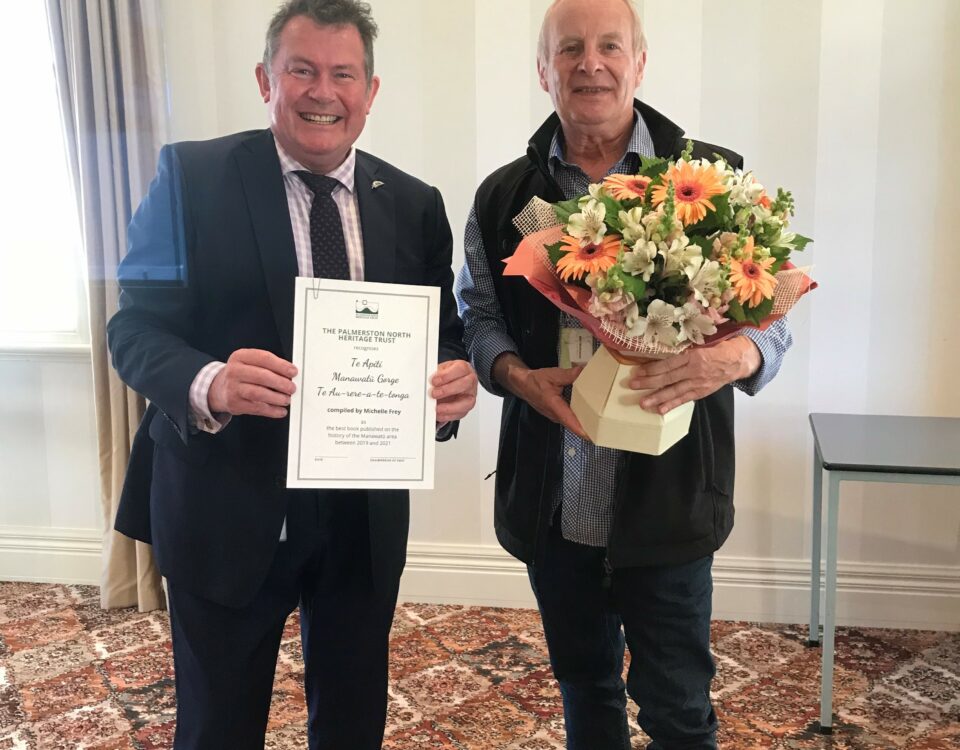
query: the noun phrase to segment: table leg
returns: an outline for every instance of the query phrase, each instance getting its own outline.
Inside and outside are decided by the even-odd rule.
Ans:
[[[837,560],[839,508],[840,496],[840,472],[832,471],[828,473],[829,479],[827,501],[828,509],[825,590],[825,608],[822,659],[822,671],[820,725],[820,733],[832,733],[832,713],[834,654],[834,642],[836,614]]]
[[[810,614],[808,640],[808,644],[812,646],[818,645],[820,641],[820,589],[821,567],[822,513],[822,478],[823,466],[818,452],[815,446],[813,464],[813,498],[811,536],[812,547],[811,552],[811,583]]]

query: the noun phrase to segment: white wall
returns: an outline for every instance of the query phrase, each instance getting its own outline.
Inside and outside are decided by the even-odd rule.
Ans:
[[[738,398],[737,528],[716,562],[718,616],[803,620],[809,531],[810,458],[809,411],[835,411],[960,416],[960,401],[952,387],[960,361],[960,344],[951,292],[960,268],[952,217],[960,208],[960,139],[960,5],[952,0],[851,0],[847,2],[770,0],[643,0],[650,54],[641,97],[684,126],[690,135],[737,149],[766,182],[792,188],[799,207],[796,228],[817,238],[802,260],[813,263],[821,287],[790,316],[795,342],[778,379],[755,399]],[[492,169],[521,154],[529,135],[551,109],[536,81],[533,48],[546,0],[371,0],[382,33],[375,49],[382,88],[360,145],[437,185],[444,195],[455,237],[460,237],[475,185]],[[841,517],[841,621],[960,627],[960,489],[845,484]],[[482,480],[494,468],[500,401],[485,395],[456,442],[440,446],[437,491],[415,496],[405,596],[423,599],[531,603],[522,568],[500,553],[492,533],[492,484]],[[174,139],[205,138],[266,123],[252,73],[275,0],[164,0]],[[39,509],[27,520],[46,523]]]
[[[91,364],[87,352],[64,350],[43,353],[0,351],[0,533],[0,580],[55,580],[95,584],[99,579],[100,517],[96,435],[94,425]]]

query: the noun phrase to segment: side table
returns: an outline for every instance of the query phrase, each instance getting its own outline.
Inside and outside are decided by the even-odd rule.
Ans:
[[[814,439],[811,587],[809,644],[819,644],[823,472],[827,471],[827,535],[821,685],[820,731],[826,735],[832,732],[833,719],[832,712],[835,620],[836,610],[838,522],[840,501],[840,482],[846,481],[950,485],[960,485],[960,418],[914,417],[812,413],[809,417]]]

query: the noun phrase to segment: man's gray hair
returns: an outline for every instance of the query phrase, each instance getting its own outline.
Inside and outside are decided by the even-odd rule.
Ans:
[[[354,26],[358,31],[364,46],[365,73],[368,85],[371,81],[374,73],[374,58],[373,45],[378,33],[378,27],[372,16],[370,4],[357,0],[287,0],[272,18],[267,30],[263,61],[265,68],[270,71],[273,58],[279,45],[279,38],[284,28],[289,21],[298,16],[304,16],[321,26]]]
[[[643,29],[641,18],[633,0],[622,0],[627,6],[632,18],[634,51],[638,58],[647,51],[647,41]],[[542,22],[538,40],[537,57],[538,62],[542,64],[546,63],[549,55],[547,36],[547,30],[548,22],[555,8],[563,0],[554,0],[546,12]]]

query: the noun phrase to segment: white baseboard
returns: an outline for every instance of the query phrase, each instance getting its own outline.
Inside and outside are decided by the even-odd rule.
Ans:
[[[960,631],[960,567],[866,563],[840,563],[838,574],[838,620],[839,624]],[[496,545],[454,545],[410,542],[400,598],[407,601],[513,607],[536,607],[524,566]],[[801,560],[717,556],[714,566],[714,615],[715,619],[806,623],[809,610],[809,562]],[[0,580],[29,581],[99,585],[102,538],[97,530],[56,529],[0,526]]]
[[[960,567],[947,567],[869,563],[840,563],[838,573],[838,624],[872,627],[897,627],[960,631]],[[496,546],[410,543],[400,597],[405,601],[470,604],[511,607],[535,607],[535,602],[528,583],[525,566]],[[714,567],[714,619],[804,623],[809,619],[809,561],[800,560],[716,556]]]
[[[0,526],[0,580],[99,585],[102,543],[101,533],[94,529],[70,529]]]

